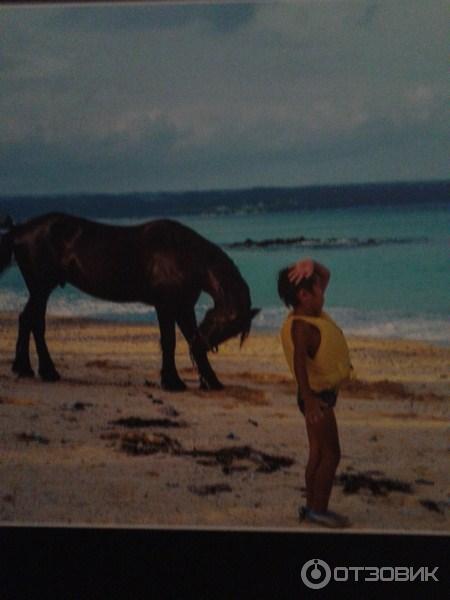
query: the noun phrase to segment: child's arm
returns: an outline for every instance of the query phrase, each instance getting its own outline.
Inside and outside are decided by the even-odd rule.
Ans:
[[[299,320],[295,320],[292,326],[292,336],[294,344],[294,370],[298,386],[301,392],[301,397],[304,402],[305,408],[305,419],[311,423],[316,423],[324,417],[321,407],[326,406],[315,393],[311,390],[308,379],[306,368],[306,361],[311,340],[310,331],[308,324]]]
[[[317,278],[318,282],[324,292],[328,285],[330,278],[330,271],[323,265],[309,258],[298,260],[289,271],[289,278],[291,282],[297,284],[304,278],[308,278],[315,274]]]

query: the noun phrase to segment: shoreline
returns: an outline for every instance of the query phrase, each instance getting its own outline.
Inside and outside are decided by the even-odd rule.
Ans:
[[[0,432],[2,493],[0,499],[0,523],[49,523],[131,527],[173,527],[272,528],[311,532],[323,529],[298,523],[296,513],[304,492],[303,474],[307,450],[304,422],[295,403],[295,386],[283,358],[277,334],[253,331],[241,350],[237,339],[231,340],[210,356],[211,364],[226,387],[222,392],[199,391],[196,371],[192,367],[184,340],[177,331],[176,365],[189,390],[173,394],[159,388],[160,351],[158,326],[139,323],[120,323],[73,317],[48,317],[47,342],[62,379],[56,383],[42,383],[39,378],[18,380],[10,371],[17,331],[17,313],[0,313]],[[348,337],[350,349],[358,378],[342,388],[336,411],[343,455],[329,508],[348,515],[353,523],[352,530],[450,532],[448,454],[449,428],[448,369],[450,349],[424,342]],[[352,492],[345,491],[344,475],[355,478],[363,473],[371,486],[384,479],[408,483],[410,492],[382,488],[378,494],[365,485]],[[276,467],[272,472],[259,457],[267,455]],[[276,466],[277,458],[294,461],[289,465]],[[232,455],[227,467],[222,461],[224,451]],[[35,367],[35,351],[32,343],[31,361]],[[242,448],[253,450],[243,454]]]
[[[51,324],[58,325],[82,324],[89,325],[103,325],[121,328],[133,327],[146,328],[154,328],[158,329],[158,323],[156,319],[152,321],[147,318],[138,319],[116,318],[108,316],[92,316],[60,315],[47,313],[46,317],[46,321]],[[398,343],[423,345],[446,349],[450,349],[450,339],[444,341],[428,340],[416,338],[406,338],[399,336],[376,336],[368,334],[358,334],[348,333],[346,328],[344,331],[347,340],[370,342]],[[250,336],[257,335],[278,335],[280,326],[265,325],[253,326],[250,332]],[[8,322],[12,322],[17,326],[20,310],[6,310],[0,309],[0,323],[3,319]]]

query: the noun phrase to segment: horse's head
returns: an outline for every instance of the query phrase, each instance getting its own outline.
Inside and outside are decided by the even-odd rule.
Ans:
[[[214,256],[215,263],[207,269],[204,290],[214,299],[214,307],[208,310],[197,331],[197,343],[201,344],[207,351],[211,350],[216,351],[219,345],[231,338],[240,335],[242,345],[250,331],[252,320],[260,311],[260,309],[251,308],[251,301],[249,288],[236,266],[225,253],[220,250]]]
[[[215,351],[220,344],[233,337],[240,335],[242,345],[250,331],[252,319],[261,311],[257,308],[249,308],[242,312],[228,311],[223,308],[213,308],[207,311],[203,320],[198,329],[198,335],[201,342],[207,349]]]

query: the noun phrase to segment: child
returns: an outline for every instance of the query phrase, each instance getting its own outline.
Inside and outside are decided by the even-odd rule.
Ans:
[[[297,382],[298,388],[297,400],[300,410],[305,416],[309,445],[309,457],[305,472],[306,492],[306,506],[299,509],[299,519],[329,527],[344,527],[350,524],[347,518],[327,510],[335,474],[340,458],[340,447],[334,409],[340,384],[349,377],[352,369],[347,345],[343,333],[326,313],[322,311],[325,291],[330,280],[330,272],[326,267],[310,259],[299,260],[294,266],[280,271],[278,281],[278,293],[285,304],[293,309],[286,318],[281,329],[281,340],[288,365]]]

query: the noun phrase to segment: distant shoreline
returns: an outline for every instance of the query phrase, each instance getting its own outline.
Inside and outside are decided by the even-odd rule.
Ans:
[[[66,212],[90,218],[110,219],[125,218],[134,219],[162,217],[191,216],[206,214],[210,216],[220,216],[242,212],[249,214],[294,211],[298,210],[367,207],[403,206],[422,204],[448,204],[450,195],[450,181],[446,180],[430,181],[328,185],[317,185],[290,187],[255,187],[238,189],[159,192],[116,192],[112,193],[74,192],[54,194],[28,194],[0,196],[0,215],[10,214],[15,220],[23,220],[47,212]]]

